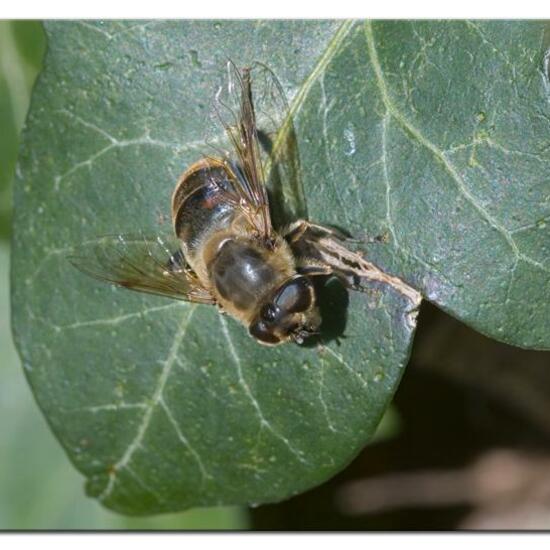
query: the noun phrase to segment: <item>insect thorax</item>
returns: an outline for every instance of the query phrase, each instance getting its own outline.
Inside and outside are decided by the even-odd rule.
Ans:
[[[229,302],[237,309],[244,312],[256,308],[263,295],[286,278],[286,273],[282,272],[277,265],[271,262],[267,252],[255,247],[244,239],[230,239],[223,243],[210,267],[210,274],[212,283],[216,291],[223,300]]]

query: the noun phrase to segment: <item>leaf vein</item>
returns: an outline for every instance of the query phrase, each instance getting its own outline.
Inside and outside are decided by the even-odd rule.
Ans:
[[[227,323],[223,316],[219,315],[220,322],[222,327],[222,331],[227,341],[230,353],[232,357],[236,367],[239,383],[243,389],[245,394],[251,403],[259,419],[261,428],[265,428],[277,439],[283,442],[295,457],[303,464],[309,463],[304,457],[304,453],[293,446],[287,438],[272,426],[272,424],[266,419],[258,402],[245,379],[242,370],[241,360],[237,352],[228,329]]]
[[[326,351],[331,355],[350,372],[353,376],[357,378],[363,387],[366,388],[368,385],[367,381],[354,369],[345,361],[343,357],[328,346],[323,346],[321,350]]]
[[[93,326],[102,326],[117,325],[134,318],[142,318],[147,315],[156,312],[175,308],[182,307],[181,302],[173,302],[160,306],[152,307],[142,310],[114,317],[97,319],[77,322],[65,325],[53,325],[48,319],[48,323],[57,331],[70,330]]]
[[[395,105],[390,95],[382,70],[375,45],[371,22],[367,21],[365,25],[365,32],[367,47],[371,64],[374,70],[382,101],[391,115],[415,140],[429,151],[442,165],[449,174],[458,191],[477,212],[486,223],[502,235],[515,257],[545,272],[550,272],[545,266],[521,252],[518,247],[510,232],[502,225],[480,204],[479,200],[470,191],[455,167],[441,150],[421,133],[400,111]]]
[[[195,310],[196,306],[190,306],[189,312],[180,325],[176,332],[170,349],[167,357],[163,364],[159,379],[154,391],[150,402],[144,413],[136,434],[134,438],[127,447],[121,457],[110,470],[108,482],[105,488],[98,498],[101,502],[110,496],[114,488],[117,478],[117,472],[127,466],[131,461],[136,450],[140,448],[149,426],[155,409],[159,404],[162,398],[162,393],[176,360],[179,349],[184,338],[191,319]]]
[[[323,394],[325,386],[324,381],[324,377],[326,366],[326,362],[320,356],[321,368],[319,374],[319,387],[318,398],[321,404],[326,420],[328,427],[331,432],[337,433],[337,430],[334,426],[331,420],[327,404],[325,401]]]
[[[203,479],[212,479],[212,475],[206,470],[200,455],[190,443],[187,437],[183,433],[173,414],[161,394],[159,402],[175,431],[180,441],[189,451],[195,460],[200,470]]]

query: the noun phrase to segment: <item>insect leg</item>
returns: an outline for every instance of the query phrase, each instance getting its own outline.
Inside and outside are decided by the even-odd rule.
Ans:
[[[319,239],[320,237],[332,238],[344,243],[353,244],[363,244],[382,243],[387,241],[387,235],[378,235],[374,237],[368,237],[366,236],[357,238],[350,235],[344,231],[338,228],[324,226],[304,220],[297,220],[288,227],[282,234],[285,239],[290,243],[296,242],[302,238],[307,234],[308,238],[315,237]]]
[[[331,266],[319,262],[308,258],[299,258],[296,263],[296,268],[298,273],[309,276],[313,277],[318,276],[329,276],[334,274],[334,271]]]
[[[344,243],[332,229],[316,225],[306,221],[300,221],[292,225],[285,235],[297,261],[298,269],[309,269],[312,273],[321,274],[321,270],[326,274],[334,275],[344,282],[348,288],[359,291],[364,290],[364,281],[370,281],[382,283],[391,286],[410,301],[414,310],[418,307],[422,297],[418,291],[399,278],[386,273],[364,257],[360,251],[356,252],[347,248]]]
[[[349,239],[349,236],[339,229],[327,227],[304,220],[298,220],[293,223],[283,232],[283,236],[289,243],[293,243],[301,239],[307,232],[316,237],[332,237],[344,241]]]

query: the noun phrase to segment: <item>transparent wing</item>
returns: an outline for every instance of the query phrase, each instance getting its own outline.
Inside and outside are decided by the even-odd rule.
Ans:
[[[99,280],[137,291],[193,302],[213,304],[214,300],[208,290],[203,288],[196,276],[186,263],[177,240],[173,237],[147,237],[139,234],[106,236],[79,246],[77,252],[67,258],[75,267],[84,273]]]
[[[257,133],[255,113],[252,94],[250,68],[239,70],[232,62],[228,62],[226,80],[216,93],[213,104],[213,112],[215,117],[224,129],[229,143],[229,147],[235,155],[235,160],[230,157],[227,161],[236,177],[236,189],[240,197],[240,205],[259,234],[269,240],[272,235],[272,228],[267,191],[265,184],[264,173]]]
[[[209,151],[206,156],[223,159],[234,174],[238,184],[238,195],[242,206],[248,210],[249,217],[258,230],[266,236],[270,235],[272,223],[277,229],[299,218],[307,218],[306,203],[300,176],[300,165],[295,131],[283,88],[274,73],[266,66],[258,62],[247,68],[240,70],[229,60],[225,77],[214,98],[212,113],[208,125],[206,141]],[[220,136],[220,127],[225,130],[225,142]]]
[[[256,113],[258,138],[261,146],[265,179],[271,201],[271,212],[274,225],[279,228],[299,219],[307,219],[307,204],[303,188],[296,133],[284,89],[274,73],[267,66],[256,62],[252,67],[253,97]]]

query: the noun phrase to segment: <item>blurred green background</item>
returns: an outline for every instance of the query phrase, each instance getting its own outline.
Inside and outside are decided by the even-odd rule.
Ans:
[[[84,495],[84,480],[71,465],[53,436],[32,397],[12,341],[10,326],[9,297],[9,270],[10,228],[12,201],[12,183],[17,157],[19,134],[26,116],[33,84],[40,70],[46,47],[46,40],[40,23],[31,21],[0,21],[0,529],[245,529],[249,526],[247,509],[235,508],[196,509],[185,513],[145,518],[127,518],[110,512]]]

